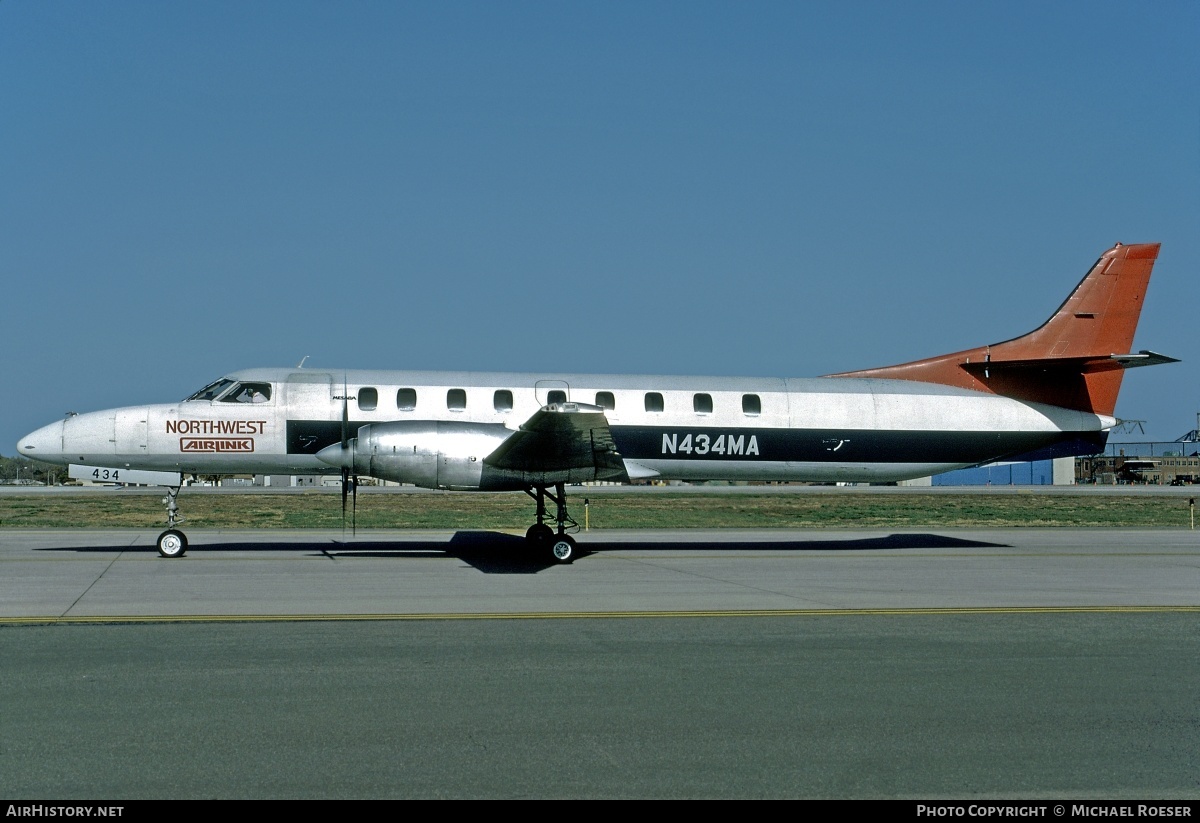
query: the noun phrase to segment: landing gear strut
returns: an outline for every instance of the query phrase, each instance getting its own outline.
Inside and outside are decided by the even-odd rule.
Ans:
[[[529,528],[526,534],[527,543],[534,550],[547,553],[552,562],[563,564],[571,563],[577,554],[577,546],[575,540],[566,532],[567,528],[577,528],[578,524],[569,515],[567,511],[564,483],[557,483],[552,494],[546,486],[538,486],[525,490],[536,502],[536,523]],[[547,517],[545,500],[548,496],[556,505],[556,530],[546,523]]]
[[[167,497],[163,498],[167,511],[167,521],[168,529],[158,536],[157,545],[160,555],[167,558],[177,558],[185,555],[188,545],[187,539],[183,532],[176,528],[177,524],[182,522],[184,518],[178,516],[178,508],[177,497],[181,487],[167,487]]]

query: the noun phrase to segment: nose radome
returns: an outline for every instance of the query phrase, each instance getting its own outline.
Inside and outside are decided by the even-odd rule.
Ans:
[[[40,428],[20,439],[17,445],[18,452],[23,456],[48,462],[60,462],[63,457],[63,420]]]

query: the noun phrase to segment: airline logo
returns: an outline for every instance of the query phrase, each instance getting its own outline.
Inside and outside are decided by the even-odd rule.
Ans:
[[[215,453],[254,452],[254,439],[249,437],[243,438],[188,438],[180,438],[180,451],[190,453]]]
[[[255,451],[255,440],[253,436],[264,434],[266,420],[182,420],[167,420],[165,424],[167,434],[190,435],[204,435],[180,437],[180,452],[189,453],[251,453]]]

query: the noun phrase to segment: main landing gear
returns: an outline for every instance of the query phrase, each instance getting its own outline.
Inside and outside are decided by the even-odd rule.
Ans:
[[[577,529],[578,525],[567,513],[564,483],[557,483],[552,494],[546,486],[538,486],[524,491],[536,500],[536,523],[527,530],[526,540],[529,547],[540,554],[546,554],[552,562],[562,564],[572,563],[578,551],[576,541],[565,531],[568,527]],[[545,500],[548,496],[556,505],[556,515],[557,531],[545,522],[547,518]]]
[[[178,510],[177,497],[181,487],[167,487],[167,497],[163,498],[167,511],[167,521],[168,529],[158,536],[157,545],[160,555],[167,558],[177,558],[185,555],[188,545],[187,539],[183,532],[176,528],[177,523],[182,522],[184,518],[178,516]]]

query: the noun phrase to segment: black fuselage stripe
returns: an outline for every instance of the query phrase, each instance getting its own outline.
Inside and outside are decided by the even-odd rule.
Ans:
[[[686,460],[818,463],[979,463],[1044,451],[1048,457],[1102,452],[1107,442],[1107,432],[1029,432],[823,429],[726,427],[634,426],[612,426],[611,431],[615,445],[623,458],[630,460]],[[288,420],[287,425],[287,453],[315,455],[322,448],[340,442],[342,431],[341,421]],[[353,438],[365,421],[349,421],[346,435]]]
[[[1057,452],[1078,448],[1087,453],[1102,451],[1107,439],[1105,432],[897,431],[865,430],[779,429],[660,427],[612,427],[614,442],[624,458],[633,460],[644,459],[760,460],[773,462],[900,463],[977,463],[1050,448]]]

